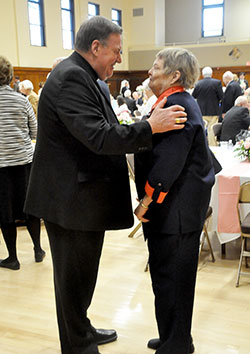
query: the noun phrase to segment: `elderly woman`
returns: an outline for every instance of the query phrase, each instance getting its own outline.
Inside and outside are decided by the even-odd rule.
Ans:
[[[193,86],[199,75],[199,68],[197,60],[192,53],[184,49],[172,48],[160,51],[157,55],[152,67],[149,71],[149,85],[159,102],[163,97],[167,97],[166,107],[178,104],[184,107],[188,118],[184,129],[153,136],[153,149],[151,153],[144,153],[135,155],[135,174],[138,196],[140,201],[135,211],[136,216],[143,222],[144,235],[148,242],[150,271],[155,299],[155,311],[159,334],[159,338],[148,341],[148,347],[157,350],[156,354],[185,354],[194,352],[191,334],[191,325],[200,236],[209,204],[211,188],[214,182],[214,170],[204,131],[202,118],[200,110],[194,99],[185,90]]]
[[[0,55],[0,201],[0,225],[4,240],[6,244],[9,255],[6,259],[0,261],[0,267],[15,270],[20,269],[20,264],[17,257],[16,246],[16,220],[24,220],[33,242],[36,262],[40,262],[44,259],[45,253],[40,246],[40,219],[23,214],[23,209],[33,154],[32,139],[36,138],[37,126],[36,119],[32,108],[27,98],[13,90],[9,85],[13,76],[13,69],[11,63],[5,58]]]

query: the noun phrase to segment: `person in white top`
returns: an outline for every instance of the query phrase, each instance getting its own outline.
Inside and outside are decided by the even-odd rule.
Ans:
[[[140,111],[142,116],[149,114],[153,106],[157,99],[157,98],[152,91],[149,86],[149,78],[147,78],[142,84],[142,85],[144,89],[144,97],[145,95],[147,99],[145,104],[142,106],[141,107]]]

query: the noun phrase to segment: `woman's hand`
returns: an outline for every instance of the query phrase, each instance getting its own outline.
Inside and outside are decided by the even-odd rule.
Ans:
[[[147,209],[143,208],[140,203],[139,204],[135,210],[134,213],[138,219],[139,220],[142,222],[149,222],[149,220],[144,218],[144,214],[146,213]]]
[[[152,202],[152,198],[150,197],[146,194],[143,199],[139,202],[139,204],[135,210],[134,213],[141,222],[149,222],[150,220],[144,218],[144,214],[147,212],[149,204]]]

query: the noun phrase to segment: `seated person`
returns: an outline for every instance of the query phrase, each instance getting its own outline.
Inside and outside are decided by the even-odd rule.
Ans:
[[[31,105],[36,116],[37,116],[37,109],[38,105],[39,97],[33,90],[34,88],[32,82],[29,80],[25,80],[19,83],[19,89],[20,93],[27,97]]]
[[[132,99],[131,95],[131,91],[132,90],[128,89],[124,92],[124,96],[125,102],[127,105],[130,111],[132,116],[134,116],[134,111],[138,109],[137,108],[136,103],[134,99]]]
[[[239,96],[235,101],[235,103],[233,107],[226,113],[224,118],[222,122],[220,141],[227,141],[232,140],[233,144],[235,144],[235,138],[238,133],[243,129],[243,130],[247,130],[248,129],[250,124],[249,107],[248,98],[245,96]]]
[[[122,95],[118,95],[116,100],[117,102],[118,107],[115,110],[116,115],[119,116],[121,113],[126,112],[130,114],[131,113],[125,101],[123,96]]]
[[[132,95],[132,96],[135,101],[137,108],[139,107],[137,106],[142,106],[143,104],[143,100],[139,93],[140,92],[134,91]]]
[[[133,123],[133,119],[132,121],[131,116],[130,110],[129,110],[124,98],[122,95],[118,95],[120,96],[117,96],[117,102],[118,106],[116,110],[115,111],[117,117],[121,125],[122,124],[129,124]]]

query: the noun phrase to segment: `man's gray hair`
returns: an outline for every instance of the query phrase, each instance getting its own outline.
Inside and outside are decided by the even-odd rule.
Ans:
[[[205,77],[212,77],[212,74],[213,72],[211,67],[207,66],[208,67],[204,67],[202,70],[202,76]]]
[[[29,80],[25,80],[19,83],[19,87],[25,89],[25,90],[29,90],[29,89],[33,90],[33,85],[31,81]]]
[[[131,91],[132,90],[128,89],[124,91],[124,97],[129,98],[127,97],[131,97]]]
[[[200,75],[200,70],[197,58],[194,55],[194,54],[187,50],[182,48],[167,48],[160,51],[156,56],[156,58],[162,59],[164,64],[164,68],[166,75],[173,73],[178,70],[181,75],[179,81],[178,79],[178,84],[182,85],[186,89],[192,88],[194,86]]]
[[[233,73],[230,71],[226,71],[223,75],[223,81],[224,79],[233,80]]]
[[[246,104],[247,102],[248,104],[248,100],[246,96],[242,95],[240,96],[238,96],[235,101],[234,104],[236,106],[241,106]]]
[[[111,34],[122,34],[122,28],[116,24],[104,17],[100,16],[95,16],[83,22],[78,31],[76,36],[75,49],[83,52],[87,52],[89,51],[94,40],[99,40],[104,46],[106,41]]]

